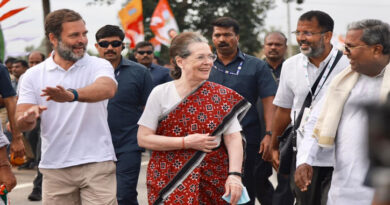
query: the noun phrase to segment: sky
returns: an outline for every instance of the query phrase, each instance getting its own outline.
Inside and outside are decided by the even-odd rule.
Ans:
[[[299,16],[305,12],[311,10],[321,10],[327,13],[335,20],[334,35],[345,34],[348,23],[359,20],[369,18],[375,18],[390,23],[390,16],[388,12],[390,9],[390,0],[304,0],[304,4],[298,5],[295,3],[290,3],[290,17],[291,31],[295,30]],[[42,0],[11,0],[7,4],[0,9],[0,15],[10,10],[26,6],[28,6],[28,8],[12,17],[1,22],[6,42],[7,55],[12,55],[23,54],[25,47],[32,45],[38,47],[44,37],[42,4]],[[84,19],[88,30],[88,49],[97,52],[94,46],[95,40],[94,35],[99,28],[107,24],[121,25],[118,16],[118,12],[127,0],[116,0],[114,4],[110,5],[93,5],[87,6],[87,3],[93,0],[51,0],[51,11],[66,8],[79,12]],[[287,4],[282,0],[275,0],[275,7],[267,12],[267,16],[265,20],[265,27],[269,30],[273,28],[281,31],[288,36],[287,31]],[[295,36],[291,35],[291,43],[296,44]],[[26,23],[18,24],[26,21]]]

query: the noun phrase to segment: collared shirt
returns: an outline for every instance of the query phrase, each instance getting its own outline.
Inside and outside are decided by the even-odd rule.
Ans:
[[[335,142],[335,164],[332,179],[331,186],[328,197],[328,204],[352,204],[360,205],[371,204],[373,196],[373,189],[363,185],[364,180],[370,164],[368,157],[368,140],[367,136],[368,130],[368,117],[363,105],[375,103],[379,102],[380,88],[383,80],[383,76],[371,77],[364,75],[360,75],[357,82],[351,91],[349,96],[344,105],[339,125],[337,130]],[[321,147],[318,147],[317,140],[311,136],[307,136],[312,139],[312,143],[306,143],[305,146],[309,151],[306,156],[301,156],[299,160],[301,164],[304,163],[312,164],[321,154]],[[314,128],[316,122],[322,110],[323,105],[325,102],[325,97],[324,95],[312,112],[307,125]],[[307,134],[305,132],[305,139]]]
[[[141,150],[138,146],[137,139],[137,133],[138,127],[137,123],[142,113],[148,97],[153,87],[152,79],[148,70],[141,64],[122,58],[120,63],[115,70],[115,77],[118,83],[118,89],[114,98],[110,99],[108,105],[108,122],[112,137],[115,150],[116,153],[127,152]]]
[[[169,73],[170,71],[169,69],[156,64],[154,64],[152,63],[149,69],[150,71],[151,76],[153,81],[154,87],[161,84],[171,81],[172,81],[172,79]]]
[[[105,100],[93,103],[78,102],[70,102],[60,103],[52,101],[46,101],[46,97],[41,97],[42,89],[49,87],[53,87],[60,85],[66,89],[70,88],[77,89],[85,87],[93,83],[100,77],[107,77],[112,79],[116,83],[112,66],[108,61],[86,54],[85,53],[83,58],[77,61],[66,71],[53,61],[53,55],[42,63],[27,70],[21,83],[18,104],[31,104],[47,106],[47,110],[41,113],[41,120],[42,156],[39,168],[55,169],[62,168],[89,163],[116,160],[115,154],[110,132],[107,121],[107,106],[108,100]]]
[[[11,84],[10,76],[6,67],[0,64],[0,95],[2,98],[6,98],[11,97],[16,95],[16,94]],[[2,124],[0,121],[0,148],[4,146],[9,144],[9,142],[2,129]]]
[[[266,60],[264,60],[266,63],[268,67],[271,71],[271,73],[273,77],[277,84],[278,85],[280,80],[280,76],[284,59],[283,60],[276,68],[275,70]]]
[[[301,53],[289,58],[283,63],[279,85],[278,90],[273,103],[277,106],[291,109],[291,119],[294,123],[294,111],[296,118],[309,91],[309,87],[307,83],[307,79],[305,78],[304,63],[308,62],[308,57]],[[334,76],[335,76],[349,65],[349,61],[347,57],[343,55],[338,62],[322,88],[312,103],[312,107],[315,107],[318,101],[323,95]],[[307,68],[308,77],[310,84],[310,88],[314,83],[318,76],[325,67],[335,51],[336,48],[333,48],[328,55],[320,64],[318,68],[309,61]],[[334,150],[322,149],[323,153],[320,155],[324,157],[313,162],[313,166],[333,166],[334,162]],[[298,152],[301,152],[300,145],[304,137],[303,133],[298,130],[297,141]],[[305,132],[311,132],[305,125]],[[301,124],[305,122],[302,121]]]
[[[255,105],[258,98],[263,98],[275,95],[276,89],[276,84],[266,64],[261,60],[253,56],[245,54],[238,50],[237,56],[228,64],[225,66],[218,58],[213,64],[219,69],[213,68],[211,71],[209,79],[210,81],[215,82],[230,88],[236,91],[252,104],[252,106],[241,122],[244,134],[249,144],[259,145],[262,138],[261,133],[260,118],[259,120],[258,112]],[[243,61],[242,68],[238,74],[239,75],[229,74],[221,71],[229,71],[235,74],[241,62]]]

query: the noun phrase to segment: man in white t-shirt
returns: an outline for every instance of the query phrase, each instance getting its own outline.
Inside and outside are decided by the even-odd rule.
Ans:
[[[61,9],[48,14],[45,20],[45,32],[54,50],[49,58],[40,64],[29,69],[25,74],[20,86],[16,116],[17,124],[24,132],[34,128],[38,117],[41,117],[42,156],[39,168],[43,175],[43,204],[117,204],[116,197],[115,154],[107,121],[107,105],[108,99],[114,97],[117,87],[112,66],[108,61],[90,56],[85,53],[88,40],[86,36],[87,32],[84,21],[78,13],[68,9]]]
[[[315,92],[312,96],[312,101],[311,105],[315,106],[320,96],[322,96],[328,85],[334,76],[348,66],[349,62],[345,56],[342,56],[335,66],[332,72],[328,75],[330,68],[335,60],[338,51],[330,42],[332,35],[334,24],[333,19],[327,14],[321,11],[310,11],[301,15],[298,21],[297,28],[295,32],[297,41],[300,47],[300,53],[284,61],[282,68],[278,90],[273,102],[277,107],[273,123],[272,134],[272,151],[274,167],[279,167],[279,144],[277,139],[292,120],[294,123],[294,112],[297,117],[308,93],[314,83],[321,72],[325,70],[323,77],[329,76],[326,81],[320,81]],[[332,171],[334,150],[327,150],[321,154],[322,158],[317,159],[314,164],[314,175],[312,183],[308,190],[303,191],[297,188],[293,180],[291,182],[293,194],[295,195],[297,204],[301,205],[322,204],[322,201],[326,201],[327,192],[329,188]],[[306,148],[300,144],[303,139],[302,131],[299,128],[297,138],[297,148],[298,150],[297,161],[300,161],[300,152]],[[292,170],[290,179],[294,179],[294,170]],[[305,124],[303,119],[301,125]]]

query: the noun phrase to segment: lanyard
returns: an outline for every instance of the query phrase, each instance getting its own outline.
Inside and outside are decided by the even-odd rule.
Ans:
[[[236,72],[232,72],[227,70],[222,70],[224,69],[218,68],[214,63],[213,68],[214,68],[221,72],[225,73],[226,74],[235,75],[239,75],[240,72],[242,68],[242,66],[244,62],[244,60],[241,60],[241,61],[238,67],[237,66],[237,70]],[[245,59],[245,55],[244,53],[244,57]]]
[[[337,49],[332,50],[332,54],[331,58],[328,63],[325,69],[326,69],[317,87],[319,89],[316,89],[314,94],[312,93],[308,73],[308,63],[309,65],[308,57],[306,61],[303,65],[304,67],[305,77],[310,94],[311,92],[312,97],[312,101],[314,101],[317,96],[319,93],[319,92],[325,83],[325,80],[329,74],[330,70],[335,59],[337,55]]]

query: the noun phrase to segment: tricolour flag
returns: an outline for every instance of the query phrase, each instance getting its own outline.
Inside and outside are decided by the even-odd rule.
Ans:
[[[125,32],[126,37],[130,39],[130,48],[134,48],[136,44],[137,43],[144,40],[144,34],[143,17],[142,0],[131,0],[125,7],[120,10],[118,14],[123,28]]]
[[[153,13],[151,21],[150,27],[152,31],[155,35],[157,40],[161,42],[163,44],[167,46],[171,45],[170,44],[170,41],[172,37],[172,33],[173,33],[177,34],[179,31],[177,23],[174,17],[168,2],[167,0],[159,0],[159,2],[156,7]]]

